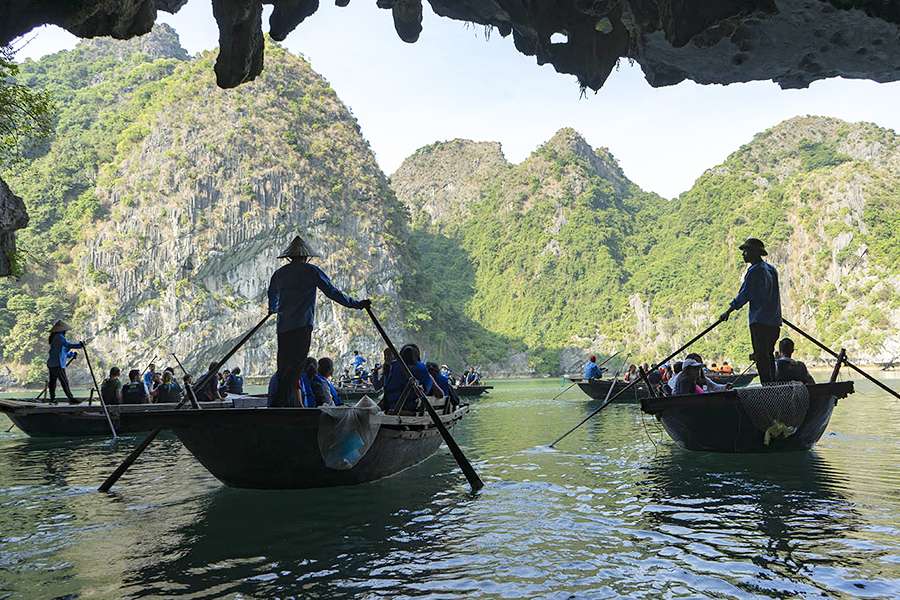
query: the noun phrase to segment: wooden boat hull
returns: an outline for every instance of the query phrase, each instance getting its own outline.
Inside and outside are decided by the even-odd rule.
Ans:
[[[475,397],[480,396],[489,390],[494,389],[493,386],[485,385],[469,385],[467,386],[458,386],[454,388],[458,395],[464,397]]]
[[[594,379],[589,381],[579,380],[577,383],[583,392],[594,400],[602,401],[606,399],[610,389],[613,384],[613,380],[603,379]],[[638,403],[644,398],[649,397],[647,387],[642,381],[633,386],[615,400],[618,403]],[[614,388],[610,397],[620,392],[628,386],[628,383],[616,379]]]
[[[74,405],[63,403],[54,405],[11,399],[0,399],[0,412],[4,412],[18,428],[31,437],[72,437],[105,436],[111,435],[108,423],[99,402],[89,405],[85,403]],[[121,418],[125,415],[138,412],[153,412],[173,409],[176,404],[141,404],[109,406],[110,416],[119,435],[128,435],[148,431],[147,427],[136,427],[136,422]],[[201,403],[201,406],[209,408],[231,406],[229,401]]]
[[[194,456],[212,475],[229,487],[260,489],[298,489],[360,484],[392,475],[424,460],[433,454],[442,443],[442,438],[428,417],[406,417],[379,415],[380,428],[371,447],[356,465],[346,471],[326,467],[318,446],[318,432],[321,415],[319,409],[295,408],[257,408],[247,409],[179,410],[128,416],[141,422],[141,427],[160,427],[171,429]],[[469,409],[463,405],[453,413],[441,416],[448,429],[452,428]]]
[[[744,409],[735,390],[698,395],[688,395],[642,400],[642,411],[656,416],[672,439],[680,446],[688,450],[733,453],[754,453],[796,451],[809,450],[820,439],[828,425],[833,409],[839,399],[853,393],[853,381],[808,385],[809,404],[805,418],[794,434],[788,437],[774,439],[766,446],[764,432],[757,429]]]

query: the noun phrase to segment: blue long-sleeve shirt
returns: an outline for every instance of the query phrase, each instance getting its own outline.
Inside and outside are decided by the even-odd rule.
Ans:
[[[384,380],[384,405],[389,410],[394,410],[408,382],[408,376],[406,370],[399,361],[395,360],[391,363],[390,368]],[[424,362],[419,362],[409,366],[414,376],[427,394],[431,392],[433,381]],[[414,408],[419,395],[413,390],[407,396],[404,404],[407,409]]]
[[[62,332],[57,332],[52,337],[50,343],[50,347],[46,364],[50,368],[65,368],[67,360],[71,355],[70,350],[79,349],[84,347],[83,343],[72,342],[68,341]]]
[[[325,273],[317,266],[297,261],[293,261],[275,271],[271,279],[268,290],[269,310],[278,313],[277,331],[281,333],[304,327],[313,327],[315,318],[316,289],[320,289],[329,298],[346,307],[358,309],[363,307],[362,303],[345,294],[336,288]]]
[[[763,260],[750,266],[746,273],[741,287],[737,295],[729,305],[734,310],[739,309],[749,302],[749,324],[756,323],[780,327],[782,322],[780,295],[777,271],[773,266]]]
[[[595,362],[589,361],[584,365],[583,372],[583,379],[586,380],[594,379],[598,379],[602,378],[603,373],[604,369],[600,368]]]

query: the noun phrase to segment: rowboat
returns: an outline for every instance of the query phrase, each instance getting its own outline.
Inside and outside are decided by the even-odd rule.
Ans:
[[[621,380],[601,379],[593,379],[589,381],[579,380],[576,382],[582,391],[593,399],[602,401],[619,393],[630,384]],[[623,394],[616,399],[616,402],[625,403],[638,403],[642,399],[649,396],[646,384],[641,381],[634,385]],[[610,388],[614,383],[614,387],[611,394],[609,394]]]
[[[166,410],[127,415],[136,427],[170,429],[211,474],[229,487],[261,489],[298,489],[360,484],[392,475],[427,459],[438,449],[442,442],[441,435],[428,416],[410,416],[388,415],[376,409],[369,409],[365,414],[346,412],[363,410],[354,407],[286,408],[261,408],[231,408]],[[329,448],[348,449],[352,453],[366,437],[364,431],[357,437],[354,431],[345,431],[332,443],[323,443],[323,439],[332,439],[329,431],[342,430],[329,425],[336,414],[364,418],[372,435],[363,455],[349,469],[334,465]],[[469,411],[466,404],[439,416],[447,429],[451,429]]]
[[[670,437],[680,446],[688,450],[735,453],[752,453],[808,450],[820,439],[828,425],[833,409],[839,400],[854,392],[853,381],[806,384],[795,383],[744,388],[704,394],[696,394],[657,398],[646,398],[641,401],[642,410],[658,419]]]
[[[493,386],[485,385],[462,385],[454,388],[459,396],[468,397],[474,397],[479,396],[494,388]]]
[[[88,404],[88,398],[83,398],[81,404],[62,403],[58,404],[39,403],[32,400],[0,399],[0,411],[6,414],[18,428],[31,437],[61,437],[110,436],[110,428],[102,409],[98,403]],[[176,405],[172,402],[158,404],[136,404],[108,405],[110,417],[118,434],[133,434],[149,430],[145,427],[135,427],[135,422],[122,418],[128,414],[156,412],[174,409]],[[232,401],[225,400],[218,402],[201,402],[201,408],[214,408],[229,407],[233,405]]]
[[[602,400],[606,398],[613,380],[607,379],[593,379],[589,381],[575,380],[580,388],[590,397],[595,400]],[[746,387],[758,374],[754,372],[749,373],[726,375],[706,373],[707,377],[720,384],[730,384],[734,387]],[[642,399],[650,397],[645,383],[639,381],[615,401],[617,402],[632,403],[639,403]],[[621,380],[616,380],[612,395],[617,394],[629,384]]]

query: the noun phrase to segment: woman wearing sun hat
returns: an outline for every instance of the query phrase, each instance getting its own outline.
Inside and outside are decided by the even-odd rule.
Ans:
[[[84,348],[84,342],[71,342],[66,339],[65,334],[71,327],[60,319],[51,328],[48,341],[50,347],[47,362],[49,374],[49,381],[48,385],[50,402],[55,404],[55,395],[57,380],[71,404],[77,403],[71,391],[66,371],[67,360],[78,355],[72,350]]]

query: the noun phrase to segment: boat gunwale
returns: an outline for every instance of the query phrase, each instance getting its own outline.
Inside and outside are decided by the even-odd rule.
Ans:
[[[729,401],[738,404],[740,400],[736,389],[700,394],[690,394],[641,399],[641,408],[643,412],[653,415],[659,415],[670,409],[691,408],[701,408],[709,404]],[[818,392],[835,391],[827,396],[842,399],[854,392],[854,382],[851,380],[839,382],[825,382],[805,385],[810,392],[810,399],[822,397]],[[757,389],[753,387],[745,387],[739,389]]]
[[[263,407],[231,408],[220,408],[164,410],[152,411],[152,418],[180,420],[185,422],[179,425],[169,424],[160,425],[165,429],[177,429],[190,426],[190,422],[197,423],[217,417],[224,417],[228,419],[237,419],[250,417],[280,419],[280,425],[291,420],[313,420],[318,425],[318,418],[322,413],[321,408],[295,407]],[[375,415],[379,425],[391,429],[419,429],[424,430],[437,429],[429,415],[390,415],[382,412]],[[451,413],[439,415],[445,425],[453,424],[462,419],[470,410],[468,404],[462,404]],[[149,411],[145,413],[130,413],[136,417],[150,415]]]

